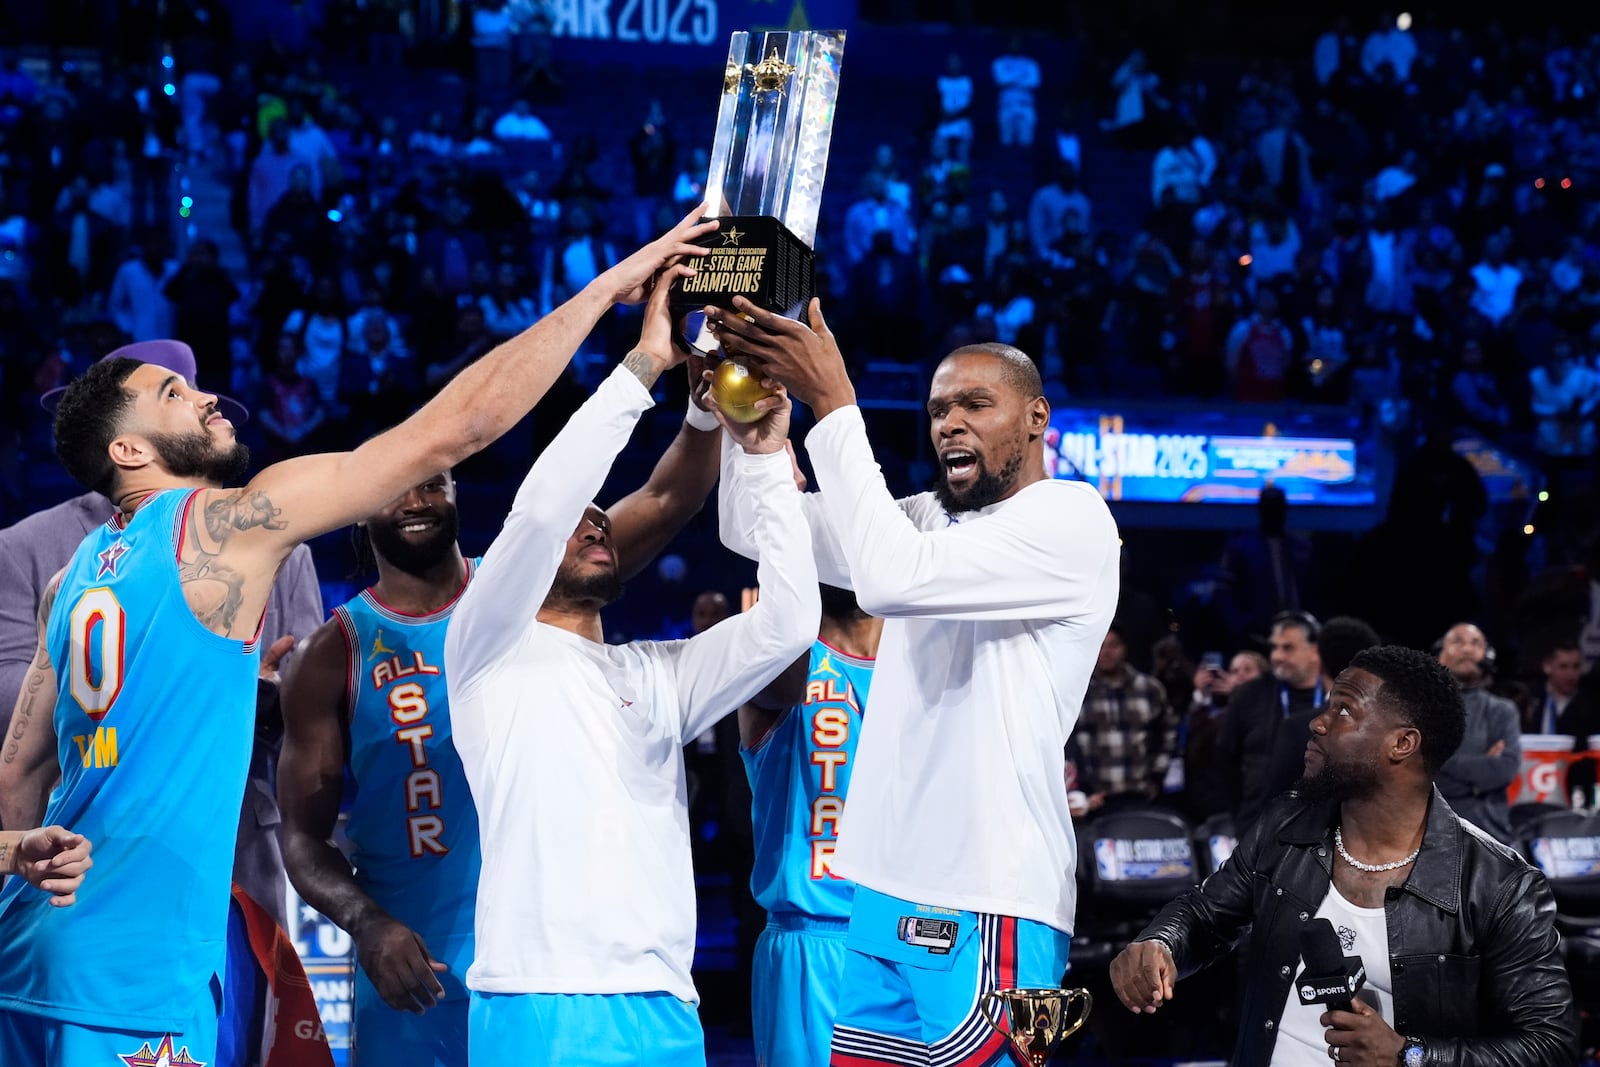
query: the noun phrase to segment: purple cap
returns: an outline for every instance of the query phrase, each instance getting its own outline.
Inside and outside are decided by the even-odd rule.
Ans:
[[[191,346],[178,340],[161,339],[131,343],[116,349],[104,356],[102,360],[127,358],[162,367],[180,376],[192,386],[196,385],[197,364]],[[224,416],[237,425],[249,419],[249,411],[240,402],[217,393],[218,408]],[[66,387],[58,387],[43,394],[40,399],[41,406],[48,412],[54,412]]]

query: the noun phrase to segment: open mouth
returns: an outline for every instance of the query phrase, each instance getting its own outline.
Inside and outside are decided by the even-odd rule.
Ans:
[[[404,535],[419,535],[429,533],[440,525],[437,519],[408,519],[396,524],[395,528]]]
[[[952,485],[962,483],[969,480],[975,476],[978,468],[978,461],[974,452],[956,449],[952,449],[942,454],[940,460],[944,467],[947,482]]]

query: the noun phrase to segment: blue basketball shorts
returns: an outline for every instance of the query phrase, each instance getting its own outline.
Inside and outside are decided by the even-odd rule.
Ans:
[[[665,993],[625,994],[492,994],[471,992],[469,1015],[470,1067],[613,1067],[705,1067],[704,1037],[696,1005]]]
[[[857,886],[847,938],[845,966],[831,1048],[831,1067],[988,1067],[1012,1062],[1010,1044],[980,1013],[979,1001],[984,992],[1007,988],[1058,988],[1067,964],[1070,935],[1042,923],[1013,917],[921,905]]]
[[[821,1067],[827,1063],[846,956],[847,920],[774,913],[755,945],[752,975],[752,1023],[757,1067]]]
[[[196,1001],[195,1009],[189,1015],[191,1022],[180,1032],[115,1030],[65,1023],[43,1016],[0,1010],[0,1064],[36,1067],[77,1067],[100,1064],[145,1067],[170,1064],[174,1067],[214,1067],[217,1043],[217,1000],[208,989]]]
[[[354,1029],[352,1037],[352,1067],[387,1067],[398,1063],[420,1067],[464,1067],[468,1062],[469,1002],[458,982],[444,982],[448,999],[438,1002],[419,1015],[392,1009],[383,1000],[365,974],[357,966],[354,979]],[[453,995],[453,987],[462,995]]]

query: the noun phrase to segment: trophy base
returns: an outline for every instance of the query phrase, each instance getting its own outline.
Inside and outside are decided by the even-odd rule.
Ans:
[[[700,241],[712,252],[695,263],[696,275],[678,280],[668,301],[675,317],[708,306],[732,308],[735,297],[743,296],[762,309],[792,317],[801,317],[815,292],[815,252],[774,216],[718,216],[719,228]]]

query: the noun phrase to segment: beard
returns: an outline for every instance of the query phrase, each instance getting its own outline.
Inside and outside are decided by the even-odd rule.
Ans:
[[[1014,484],[1021,467],[1022,457],[1020,453],[1013,455],[998,472],[991,471],[982,457],[976,459],[977,475],[971,484],[960,490],[955,489],[948,483],[948,471],[941,466],[934,491],[942,507],[951,515],[979,510],[999,501]]]
[[[455,549],[459,533],[459,519],[457,510],[452,507],[438,514],[439,524],[428,537],[420,541],[409,539],[399,532],[392,523],[367,524],[366,529],[374,552],[386,562],[404,572],[421,578],[451,556]]]
[[[1334,762],[1324,754],[1324,761],[1319,771],[1311,775],[1304,775],[1291,786],[1306,803],[1315,806],[1342,802],[1365,794],[1377,785],[1378,777],[1376,768],[1362,764],[1346,762]]]
[[[619,572],[614,569],[593,572],[585,574],[577,573],[577,565],[562,564],[552,584],[549,599],[573,602],[594,602],[603,607],[619,600],[625,589]]]
[[[181,478],[198,478],[224,485],[241,478],[249,468],[250,452],[247,446],[237,440],[229,446],[219,445],[206,430],[202,429],[192,434],[176,433],[154,433],[146,435],[155,449],[168,473]]]

